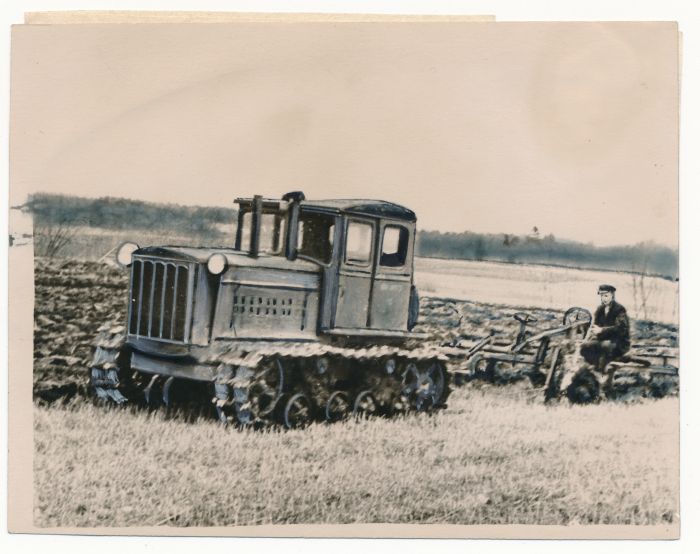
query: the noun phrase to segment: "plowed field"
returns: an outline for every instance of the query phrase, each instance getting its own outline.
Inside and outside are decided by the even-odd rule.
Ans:
[[[100,326],[106,322],[125,323],[126,316],[128,273],[107,263],[67,260],[51,260],[36,258],[35,271],[34,390],[35,397],[48,401],[85,394],[89,364],[92,358],[92,343]],[[518,324],[511,316],[522,308],[502,305],[424,296],[421,300],[421,312],[416,331],[428,333],[431,341],[440,344],[460,337],[468,341],[484,337],[490,329],[512,341],[518,331]],[[632,334],[634,343],[661,346],[677,347],[678,328],[673,325],[641,320],[632,320]],[[560,324],[566,305],[560,310],[528,308],[527,312],[537,319],[533,331],[544,330]]]

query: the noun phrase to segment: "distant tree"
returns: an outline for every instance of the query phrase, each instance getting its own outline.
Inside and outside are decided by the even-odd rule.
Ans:
[[[476,240],[474,247],[474,258],[478,261],[483,261],[486,256],[486,249],[484,240],[480,235]]]
[[[76,234],[78,227],[72,226],[65,221],[58,224],[52,224],[35,226],[34,237],[36,252],[37,256],[42,257],[53,258],[59,255],[71,242]]]

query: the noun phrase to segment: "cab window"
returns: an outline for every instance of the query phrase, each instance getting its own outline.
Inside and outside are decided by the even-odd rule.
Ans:
[[[369,223],[352,220],[348,221],[345,254],[345,259],[346,263],[356,265],[366,265],[370,263],[373,240],[373,225]]]
[[[405,265],[408,247],[408,243],[409,235],[408,231],[405,227],[394,225],[387,225],[384,229],[380,262],[380,266],[393,267],[401,267]]]
[[[301,256],[323,264],[327,264],[331,261],[333,250],[333,238],[335,230],[335,219],[333,216],[326,214],[302,211],[300,215],[297,239],[297,254]]]
[[[284,218],[276,213],[261,213],[259,250],[263,253],[277,255],[281,253],[284,240]],[[240,249],[244,251],[249,250],[252,227],[252,214],[249,210],[241,213],[240,224]]]

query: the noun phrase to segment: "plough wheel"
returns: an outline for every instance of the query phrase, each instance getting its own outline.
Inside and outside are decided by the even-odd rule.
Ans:
[[[565,313],[562,320],[563,325],[570,325],[579,322],[587,322],[577,331],[583,336],[585,336],[592,321],[592,316],[590,311],[584,308],[578,307],[570,307]]]

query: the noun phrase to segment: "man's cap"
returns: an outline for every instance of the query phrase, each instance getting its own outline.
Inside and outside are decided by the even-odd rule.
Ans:
[[[606,284],[603,284],[599,286],[598,290],[598,294],[606,293],[608,292],[613,293],[617,290],[614,286]]]

